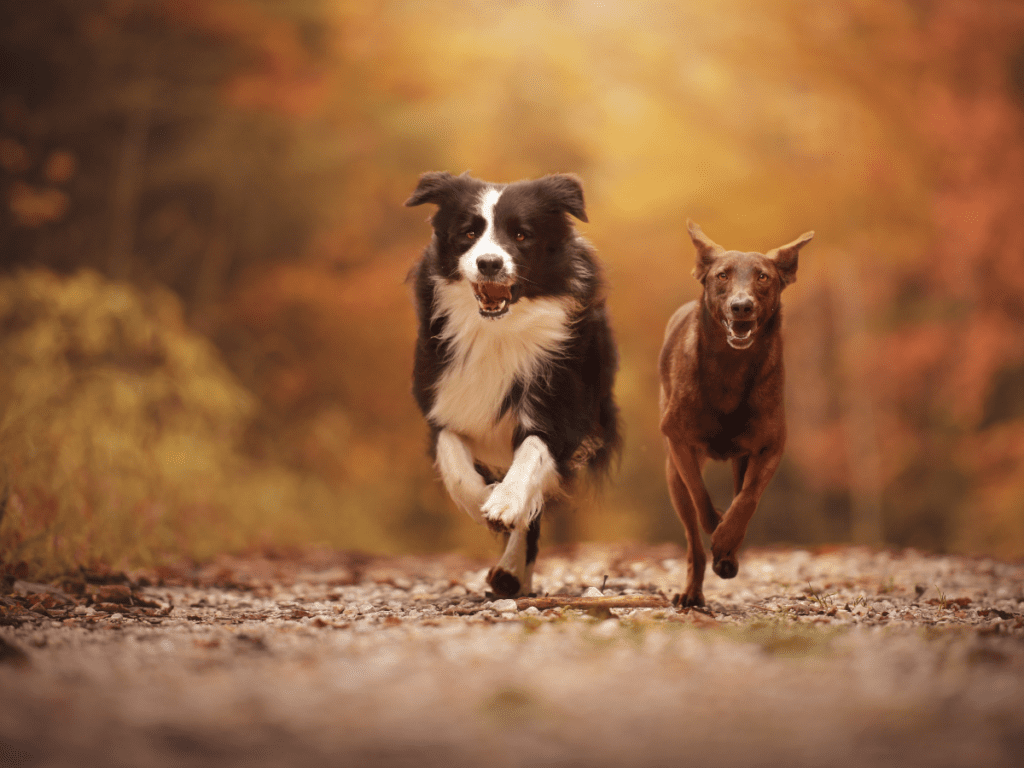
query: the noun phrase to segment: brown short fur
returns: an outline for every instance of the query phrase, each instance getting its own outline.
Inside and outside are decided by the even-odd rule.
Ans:
[[[710,535],[714,572],[723,578],[733,578],[738,572],[737,553],[760,497],[781,460],[786,434],[783,398],[783,366],[780,303],[781,290],[795,281],[799,249],[813,237],[813,231],[767,254],[727,251],[706,237],[697,225],[689,221],[689,231],[697,252],[694,275],[703,285],[702,297],[679,308],[669,321],[659,362],[661,389],[661,429],[668,447],[667,478],[672,502],[686,530],[688,542],[688,579],[685,591],[674,600],[680,607],[703,606],[705,601],[702,589],[706,559],[698,521]],[[725,514],[715,510],[702,479],[701,470],[708,459],[732,461],[735,497]]]

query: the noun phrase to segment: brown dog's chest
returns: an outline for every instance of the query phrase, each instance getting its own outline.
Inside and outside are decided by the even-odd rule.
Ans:
[[[709,459],[726,460],[757,452],[783,438],[779,430],[784,430],[781,393],[782,371],[775,354],[755,360],[749,358],[745,366],[720,366],[699,360],[699,356],[689,357],[695,387],[675,389],[673,401],[666,405],[664,426],[681,441],[692,446]]]
[[[710,409],[703,410],[693,427],[694,442],[705,446],[709,459],[724,460],[748,453],[754,449],[753,438],[757,433],[754,421],[754,414],[749,404],[745,402],[733,411],[726,413]]]

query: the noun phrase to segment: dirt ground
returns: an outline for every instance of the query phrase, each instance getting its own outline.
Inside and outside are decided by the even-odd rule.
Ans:
[[[218,561],[200,569],[168,568],[148,574],[84,573],[57,586],[6,580],[0,596],[0,767],[51,766],[623,766],[1024,766],[1024,565],[987,560],[849,549],[815,553],[799,550],[746,552],[738,578],[726,582],[707,574],[708,611],[677,612],[667,604],[684,579],[682,552],[675,547],[585,546],[541,554],[533,599],[491,601],[485,594],[485,563],[454,557],[384,558],[327,552]]]

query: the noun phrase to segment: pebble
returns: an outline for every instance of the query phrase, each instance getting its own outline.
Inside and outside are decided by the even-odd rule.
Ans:
[[[594,587],[589,587],[584,591],[582,596],[585,598],[599,598],[604,596],[602,592],[598,588]]]
[[[516,601],[513,599],[501,599],[491,603],[490,607],[495,611],[499,613],[513,613],[518,611],[518,607]]]

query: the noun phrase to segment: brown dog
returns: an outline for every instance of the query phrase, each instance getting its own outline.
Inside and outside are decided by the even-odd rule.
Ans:
[[[783,367],[780,306],[781,291],[796,280],[799,249],[813,238],[813,231],[767,254],[727,251],[706,237],[696,223],[687,223],[697,254],[694,275],[703,285],[702,297],[679,308],[668,323],[659,362],[661,386],[661,429],[668,446],[667,477],[672,502],[685,528],[688,540],[688,579],[685,591],[674,599],[679,607],[704,606],[703,587],[706,558],[697,519],[710,535],[714,572],[723,578],[734,578],[738,571],[737,553],[759,500],[781,460],[786,434],[783,401]],[[724,515],[715,509],[701,477],[702,467],[708,459],[732,461],[735,497]]]

